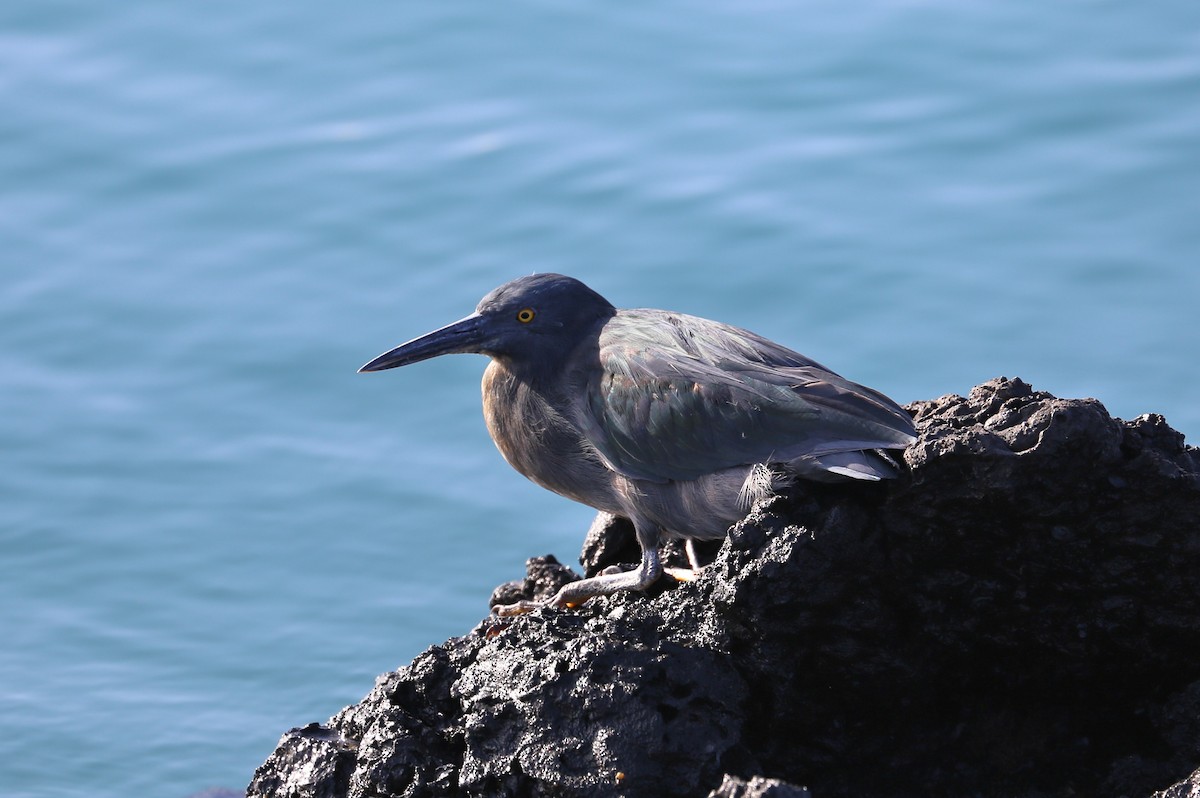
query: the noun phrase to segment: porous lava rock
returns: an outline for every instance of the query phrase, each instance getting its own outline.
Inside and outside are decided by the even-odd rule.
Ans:
[[[714,560],[693,582],[592,600],[574,610],[542,610],[514,619],[487,618],[468,634],[429,649],[404,668],[381,677],[368,697],[328,721],[292,730],[255,774],[248,796],[774,796],[907,798],[911,796],[1186,796],[1200,793],[1200,595],[1200,454],[1159,416],[1114,420],[1095,399],[1064,400],[1003,377],[970,392],[911,405],[921,437],[905,452],[906,474],[883,484],[805,485],[756,507],[719,545]],[[589,573],[631,557],[627,521],[601,515],[589,534],[582,562]],[[533,558],[528,579],[498,588],[494,602],[551,594],[571,572],[551,559]]]

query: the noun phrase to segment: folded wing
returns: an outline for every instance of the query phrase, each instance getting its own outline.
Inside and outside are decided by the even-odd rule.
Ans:
[[[655,481],[686,480],[738,465],[801,460],[839,462],[838,453],[903,448],[914,440],[915,432],[910,416],[884,395],[847,380],[802,355],[749,332],[712,321],[654,310],[622,311],[608,322],[598,341],[600,368],[589,372],[586,389],[588,401],[581,424],[609,467],[632,478]]]

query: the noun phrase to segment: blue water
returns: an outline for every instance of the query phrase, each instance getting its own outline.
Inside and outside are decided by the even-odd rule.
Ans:
[[[482,357],[456,357],[377,375],[355,375],[358,365],[403,340],[466,314],[485,291],[518,274],[555,269],[584,279],[619,305],[673,308],[754,328],[904,402],[966,391],[994,375],[1018,376],[1062,396],[1095,396],[1121,418],[1158,411],[1193,440],[1200,431],[1200,323],[1200,3],[964,2],[566,4],[550,3],[206,3],[7,0],[0,8],[0,717],[0,796],[185,796],[212,786],[241,788],[287,727],[325,718],[369,691],[374,676],[476,623],[495,584],[521,575],[525,557],[550,552],[573,562],[591,512],[525,483],[495,453],[478,413]]]

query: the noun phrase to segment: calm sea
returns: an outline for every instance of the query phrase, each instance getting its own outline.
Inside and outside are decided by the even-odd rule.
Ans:
[[[7,0],[0,8],[0,722],[0,796],[186,796],[211,787],[241,788],[287,728],[327,717],[368,692],[375,676],[478,621],[494,584],[522,575],[525,557],[550,552],[573,562],[591,512],[530,485],[506,466],[487,437],[478,406],[483,358],[462,356],[377,375],[356,375],[358,365],[403,340],[466,314],[484,292],[513,276],[552,269],[582,278],[618,305],[663,307],[738,323],[781,341],[903,402],[961,392],[1001,374],[1065,396],[1095,396],[1121,418],[1157,411],[1190,436],[1200,435],[1200,2],[671,2],[658,4],[125,2]]]

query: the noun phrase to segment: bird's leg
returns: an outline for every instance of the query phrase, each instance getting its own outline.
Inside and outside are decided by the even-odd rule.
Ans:
[[[578,606],[590,598],[632,589],[643,590],[652,585],[663,573],[656,545],[646,545],[642,543],[642,561],[635,570],[616,573],[607,573],[569,583],[563,586],[554,597],[544,602],[524,601],[494,607],[492,611],[501,616],[512,616],[526,613],[543,606],[548,606],[560,608]]]

